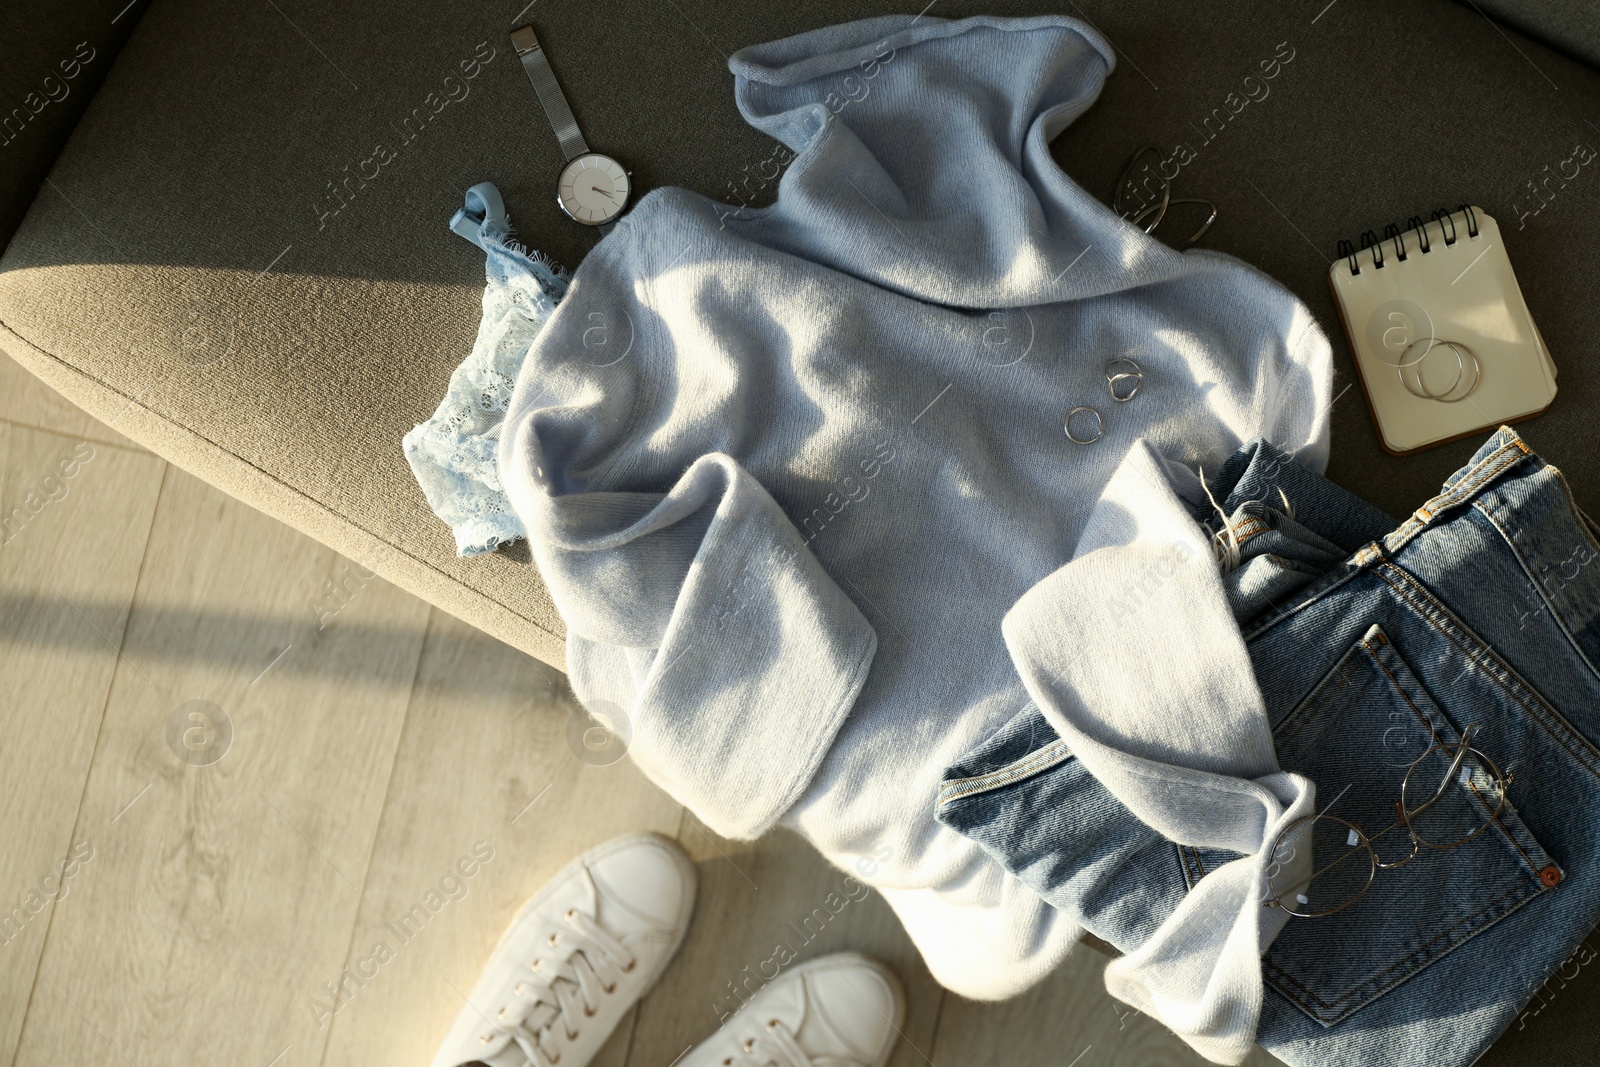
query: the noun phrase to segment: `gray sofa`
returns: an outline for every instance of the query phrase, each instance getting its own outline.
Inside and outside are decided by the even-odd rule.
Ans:
[[[447,529],[431,516],[400,452],[401,435],[432,412],[477,326],[483,257],[444,225],[470,184],[496,181],[524,240],[572,267],[596,238],[558,213],[552,194],[562,158],[506,38],[519,4],[406,0],[357,12],[298,0],[237,4],[200,0],[109,0],[59,11],[18,4],[1,14],[0,125],[0,348],[85,409],[163,456],[536,657],[560,666],[563,626],[523,548],[461,561]],[[1562,374],[1556,404],[1524,433],[1574,479],[1581,504],[1600,512],[1600,361],[1592,354],[1600,328],[1600,165],[1563,180],[1556,170],[1580,142],[1600,149],[1600,7],[1591,0],[1413,0],[1241,0],[1230,4],[1092,0],[974,4],[943,0],[929,16],[1055,12],[1086,17],[1111,39],[1122,60],[1099,103],[1055,143],[1056,158],[1083,185],[1107,198],[1122,164],[1139,144],[1190,142],[1198,156],[1181,175],[1182,194],[1215,200],[1221,216],[1204,243],[1258,265],[1301,295],[1334,338],[1340,390],[1355,380],[1325,279],[1337,240],[1434,207],[1473,201],[1499,219],[1530,306]],[[636,190],[677,183],[725,200],[770,201],[772,142],[744,125],[733,104],[725,57],[739,47],[837,21],[903,10],[881,0],[760,5],[596,0],[529,7],[591,144],[632,166]],[[1331,476],[1394,513],[1408,513],[1474,450],[1473,439],[1401,459],[1381,451],[1358,388],[1335,401]],[[1544,991],[1540,1016],[1502,1041],[1484,1062],[1594,1063],[1600,1056],[1600,984],[1585,970],[1567,987]],[[1293,51],[1266,96],[1235,112],[1226,101],[1282,45]]]

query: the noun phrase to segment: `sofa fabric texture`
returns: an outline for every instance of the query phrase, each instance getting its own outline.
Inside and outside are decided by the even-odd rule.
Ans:
[[[0,248],[11,238],[76,125],[86,109],[150,0],[84,0],[68,4],[9,3],[0,7]]]
[[[1475,8],[1486,17],[1495,19],[1592,66],[1600,67],[1600,9],[1590,0],[1460,0]]]

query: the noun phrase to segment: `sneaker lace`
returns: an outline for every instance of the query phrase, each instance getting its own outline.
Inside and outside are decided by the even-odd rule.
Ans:
[[[562,1057],[558,1048],[552,1051],[554,1027],[560,1023],[568,1040],[578,1037],[583,1019],[597,1014],[603,996],[614,992],[622,974],[633,972],[637,961],[629,950],[587,915],[573,908],[563,915],[568,931],[553,932],[547,941],[552,949],[566,942],[567,955],[557,963],[542,957],[529,966],[537,978],[518,982],[511,990],[517,999],[500,1009],[492,1026],[493,1033],[508,1037],[524,1055],[529,1067],[555,1067]]]
[[[813,1067],[813,1061],[801,1048],[792,1033],[781,1021],[775,1019],[768,1022],[763,1032],[747,1038],[736,1053],[722,1060],[722,1067]]]

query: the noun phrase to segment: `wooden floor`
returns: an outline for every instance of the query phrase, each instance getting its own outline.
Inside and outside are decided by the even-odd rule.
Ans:
[[[74,1063],[250,1067],[424,1067],[512,911],[571,856],[618,833],[650,829],[676,838],[697,861],[701,889],[691,937],[658,986],[616,1033],[597,1062],[605,1067],[666,1067],[713,1028],[740,969],[761,959],[842,877],[797,837],[777,832],[752,845],[717,839],[624,762],[596,767],[576,758],[567,736],[574,707],[562,676],[374,577],[324,547],[206,486],[83,415],[0,355],[0,516],[21,504],[27,521],[0,534],[0,919],[0,1060],[0,1066]],[[1121,1008],[1103,992],[1103,957],[1081,947],[1045,986],[1008,1004],[975,1004],[939,990],[880,898],[851,905],[807,949],[809,955],[854,948],[881,956],[905,978],[911,1010],[892,1064],[1069,1067],[1202,1063],[1151,1021]],[[328,992],[387,935],[384,925],[422,899],[475,847],[493,857],[464,885],[448,882],[440,912],[372,976],[336,999]]]

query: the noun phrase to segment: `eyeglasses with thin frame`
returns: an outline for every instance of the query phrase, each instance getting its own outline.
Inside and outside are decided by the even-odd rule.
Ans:
[[[1275,839],[1268,874],[1268,894],[1263,906],[1278,908],[1293,916],[1307,918],[1324,917],[1350,907],[1370,889],[1379,871],[1396,869],[1409,863],[1425,849],[1444,851],[1468,844],[1495,823],[1506,802],[1506,792],[1512,782],[1489,757],[1470,744],[1479,727],[1469,723],[1454,744],[1439,741],[1410,764],[1395,802],[1398,820],[1369,837],[1355,822],[1327,814],[1303,816],[1286,826]],[[1410,843],[1410,854],[1385,863],[1373,843],[1398,830],[1404,830]],[[1437,752],[1451,760],[1442,780],[1413,807],[1410,801],[1431,779],[1426,765]],[[1461,799],[1468,811],[1444,811],[1452,783],[1462,785]],[[1332,843],[1333,859],[1318,868],[1315,862],[1328,849],[1316,847],[1318,835]],[[1468,756],[1475,757],[1490,782],[1486,788],[1467,765]],[[1309,864],[1300,854],[1300,847],[1309,840],[1312,846]],[[1308,866],[1316,867],[1309,874],[1300,874]],[[1323,899],[1312,900],[1313,890]]]

